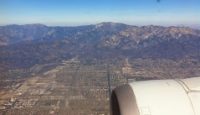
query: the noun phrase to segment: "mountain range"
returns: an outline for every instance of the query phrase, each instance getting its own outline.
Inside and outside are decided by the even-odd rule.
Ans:
[[[53,62],[61,62],[59,61],[75,58],[84,62],[95,61],[101,61],[114,62],[126,58],[135,59],[139,58],[164,59],[177,60],[189,58],[200,60],[200,30],[187,27],[182,27],[170,26],[172,27],[155,26],[151,25],[147,26],[135,26],[118,23],[105,22],[94,25],[87,25],[83,26],[71,27],[48,26],[40,24],[14,25],[0,26],[0,64],[1,70],[5,70],[15,68],[25,68],[30,67],[36,64],[43,64]]]

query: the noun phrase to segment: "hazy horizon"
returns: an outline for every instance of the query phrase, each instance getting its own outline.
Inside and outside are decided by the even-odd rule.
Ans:
[[[181,24],[175,25],[164,25],[148,24],[144,25],[146,24],[142,25],[141,23],[141,25],[135,24],[130,24],[122,22],[98,22],[100,23],[95,23],[81,24],[75,25],[71,24],[67,25],[65,24],[61,25],[63,24],[58,25],[60,24],[56,25],[51,25],[40,23],[33,23],[19,24],[14,24],[16,23],[12,24],[0,24],[0,26],[6,26],[17,25],[21,26],[26,25],[43,25],[49,27],[77,27],[82,26],[95,25],[103,23],[114,23],[123,24],[131,26],[135,26],[139,27],[146,26],[155,26],[170,27],[174,27],[172,26],[177,27],[187,27],[195,29],[200,29],[200,25],[186,25],[182,24],[181,26]]]
[[[189,1],[185,0],[159,0],[161,1],[155,0],[123,0],[125,1],[117,0],[62,0],[58,1],[54,0],[8,0],[0,0],[0,13],[1,17],[0,21],[0,25],[21,24],[28,24],[39,23],[44,24],[50,26],[77,26],[82,25],[95,24],[103,22],[114,22],[123,23],[131,25],[136,25],[140,26],[145,25],[151,25],[174,26],[180,25],[187,26],[194,26],[199,25],[200,15],[198,12],[200,9],[199,7],[200,1],[196,0]]]

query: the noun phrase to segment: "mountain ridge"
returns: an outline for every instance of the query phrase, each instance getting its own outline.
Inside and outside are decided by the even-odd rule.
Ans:
[[[179,31],[184,30],[189,32],[194,31],[198,31],[200,30],[190,28],[188,27],[181,27],[169,26],[171,27],[157,26],[152,25],[144,26],[138,26],[128,25],[121,23],[104,22],[93,25],[77,26],[72,27],[64,26],[65,27],[59,26],[48,26],[41,24],[32,24],[18,25],[14,25],[0,26],[0,45],[5,45],[9,44],[9,42],[13,43],[18,42],[25,40],[32,40],[50,35],[59,31],[61,32],[57,34],[61,34],[65,33],[64,37],[65,36],[68,36],[65,34],[70,34],[79,31],[83,31],[83,29],[91,29],[87,31],[91,31],[95,29],[97,30],[99,29],[103,29],[103,31],[112,31],[110,32],[116,31],[120,31],[120,29],[124,30],[124,29],[127,30],[128,28],[132,28],[136,30],[139,29],[141,29],[137,31],[145,30],[156,29],[167,29],[168,27],[168,31],[172,31],[174,30]],[[58,37],[59,35],[55,36]],[[119,29],[119,30],[117,30],[115,29]],[[61,36],[63,37],[64,36],[60,35]],[[39,35],[36,34],[41,34]]]
[[[142,58],[165,59],[172,59],[177,60],[185,58],[192,58],[199,59],[200,55],[200,30],[194,29],[187,27],[180,27],[170,26],[172,27],[155,26],[151,25],[147,26],[134,26],[118,23],[105,22],[94,25],[90,25],[71,27],[51,27],[39,24],[19,25],[13,25],[0,27],[0,64],[3,67],[7,66],[8,68],[13,67],[30,67],[36,64],[45,63],[55,62],[69,59],[74,57],[78,57],[81,61],[92,60],[117,60],[127,58]]]

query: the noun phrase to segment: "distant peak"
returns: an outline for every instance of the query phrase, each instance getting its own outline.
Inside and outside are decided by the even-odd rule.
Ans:
[[[15,28],[21,28],[19,27],[26,28],[47,28],[48,26],[41,24],[26,24],[22,25],[16,24],[10,24],[12,25],[8,25],[4,27]]]
[[[122,23],[108,22],[104,22],[96,24],[96,27],[109,27],[107,26],[112,27],[121,26],[125,26],[127,25]]]
[[[46,27],[46,25],[38,23],[34,23],[36,24],[26,24],[23,26],[35,26],[42,27]]]

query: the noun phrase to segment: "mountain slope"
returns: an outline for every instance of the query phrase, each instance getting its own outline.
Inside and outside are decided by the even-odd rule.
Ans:
[[[0,64],[2,68],[30,67],[36,64],[48,63],[53,62],[58,62],[76,57],[82,61],[91,60],[95,61],[102,60],[115,60],[115,61],[126,58],[141,58],[164,59],[168,59],[177,60],[187,58],[191,58],[200,59],[200,31],[186,27],[173,27],[151,26],[153,25],[140,27],[116,23],[111,23],[107,22],[94,25],[81,26],[75,27],[50,27],[43,25],[38,24],[28,25],[14,25],[4,26],[0,27]]]

